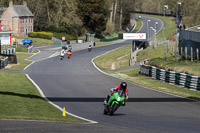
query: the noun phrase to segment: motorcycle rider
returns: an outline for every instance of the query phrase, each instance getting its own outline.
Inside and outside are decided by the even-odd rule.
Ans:
[[[89,53],[92,49],[92,45],[89,45],[88,48]]]
[[[67,53],[68,60],[70,58],[72,54],[70,49]]]
[[[65,54],[65,50],[63,49],[62,48],[60,55],[61,61],[62,59],[63,57],[64,59]]]
[[[125,106],[125,101],[129,100],[128,99],[128,92],[127,83],[125,82],[121,82],[121,84],[116,86],[115,88],[111,88],[111,95],[108,95],[104,102],[104,103],[106,106],[108,102],[113,93],[120,89],[124,91],[125,95],[125,99],[122,103],[122,106]]]

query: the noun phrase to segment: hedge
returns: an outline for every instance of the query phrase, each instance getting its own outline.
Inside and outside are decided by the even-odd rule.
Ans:
[[[53,33],[49,32],[32,32],[28,33],[28,36],[34,38],[40,38],[47,39],[51,39],[53,35]]]
[[[68,34],[64,32],[59,32],[61,33],[55,32],[53,32],[53,36],[59,39],[62,39],[62,37],[65,37],[67,41],[68,40],[77,40],[78,36],[75,34]]]

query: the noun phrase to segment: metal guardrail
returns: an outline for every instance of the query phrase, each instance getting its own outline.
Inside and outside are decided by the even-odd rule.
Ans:
[[[118,40],[118,37],[113,37],[115,38],[105,39],[100,39],[100,42],[108,42]]]
[[[52,40],[55,42],[62,42],[62,40],[55,37],[52,37]]]
[[[154,79],[163,81],[164,82],[170,83],[176,85],[178,85],[185,88],[195,90],[200,91],[200,77],[182,73],[171,71],[169,71],[152,66],[140,64],[140,74],[151,77]]]
[[[134,13],[147,14],[152,15],[156,15],[163,16],[165,14],[161,13],[157,13],[149,12],[135,11]],[[165,16],[169,16],[176,17],[176,16],[172,14],[166,13]]]
[[[128,33],[131,33],[134,28],[136,24],[136,21],[134,21],[134,23],[129,30]]]
[[[6,49],[0,52],[2,53],[0,54],[9,55],[16,53],[16,48],[8,48]]]

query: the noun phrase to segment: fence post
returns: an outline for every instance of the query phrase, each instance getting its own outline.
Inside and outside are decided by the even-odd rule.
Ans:
[[[193,48],[191,46],[191,62],[193,62]]]
[[[169,49],[170,43],[172,41],[169,40],[168,42],[167,53],[169,53]]]
[[[175,55],[175,53],[176,49],[174,45],[173,46],[173,55]]]
[[[171,44],[170,48],[171,46],[171,52],[169,53],[173,54],[173,45]]]
[[[197,49],[196,54],[197,52],[197,61],[199,61],[199,49],[197,47],[196,51]]]
[[[185,47],[185,57],[187,61],[187,47]]]
[[[158,47],[158,42],[156,42],[156,50]]]
[[[177,56],[179,56],[180,51],[178,47],[177,50]]]
[[[181,46],[181,59],[183,59],[183,48]]]

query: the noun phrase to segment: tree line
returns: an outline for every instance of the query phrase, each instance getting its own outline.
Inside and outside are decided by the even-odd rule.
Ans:
[[[167,12],[176,15],[177,4],[175,3],[180,2],[181,2],[181,5],[178,5],[178,13],[181,17],[182,15],[182,23],[186,25],[188,27],[199,25],[200,21],[200,13],[199,15],[200,7],[200,1],[198,0],[135,0],[135,9],[138,11],[150,12],[159,13],[163,13],[163,9],[164,5],[168,5],[168,9]]]
[[[109,34],[117,30],[126,30],[130,25],[131,13],[136,10],[137,11],[152,12],[159,13],[163,13],[163,6],[168,4],[169,8],[168,13],[176,13],[176,4],[177,0],[124,0],[63,0],[26,0],[29,8],[34,15],[34,31],[43,31],[64,32],[72,34],[75,34],[79,36],[89,32],[90,33],[95,33],[96,35]],[[179,13],[183,18],[183,23],[189,26],[198,25],[200,21],[200,14],[198,13],[200,6],[200,1],[196,0],[192,0],[188,1],[184,0],[179,1],[183,3],[179,8]],[[0,0],[0,7],[8,7],[9,3],[9,0]],[[14,5],[23,4],[23,0],[13,0]]]
[[[130,14],[129,12],[133,10],[133,5],[128,4],[133,2],[135,0],[72,0],[27,0],[27,5],[34,15],[34,31],[45,31],[64,32],[81,35],[87,33],[87,32],[94,33],[98,35],[104,34],[108,34],[113,31],[118,30],[125,29],[129,23],[130,19]],[[8,7],[9,3],[9,0],[0,0],[0,7]],[[23,4],[23,0],[13,0],[14,5],[19,5]],[[109,29],[109,25],[112,27]],[[110,16],[111,14],[112,12],[112,16]]]

